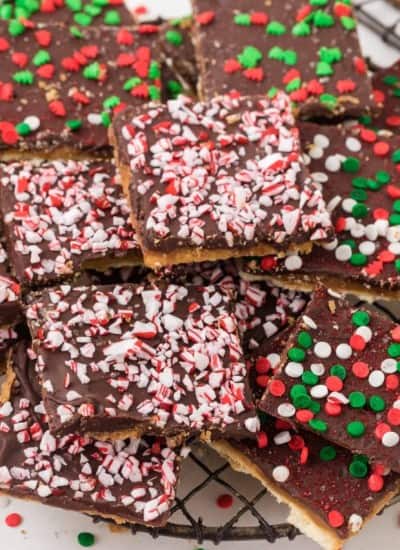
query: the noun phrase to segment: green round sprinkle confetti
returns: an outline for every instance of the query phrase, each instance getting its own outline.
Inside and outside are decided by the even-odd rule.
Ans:
[[[396,213],[400,213],[400,199],[396,199],[398,200],[394,201],[393,205],[393,209]]]
[[[349,423],[348,422],[346,429],[347,432],[351,437],[356,438],[361,437],[365,432],[365,428],[364,424],[360,421],[353,421]]]
[[[369,190],[375,191],[380,190],[383,184],[379,183],[379,182],[369,178],[367,180],[367,186]]]
[[[343,161],[341,166],[342,170],[349,173],[353,173],[357,172],[360,168],[361,162],[360,164],[360,160],[354,157],[348,157]]]
[[[149,95],[152,100],[159,100],[161,97],[161,90],[156,86],[153,85],[149,86]]]
[[[109,113],[107,112],[102,112],[101,117],[102,124],[106,127],[109,127],[111,123],[111,118]]]
[[[84,26],[89,26],[92,22],[92,18],[90,15],[83,12],[79,12],[74,15],[74,22],[79,25]]]
[[[369,125],[372,123],[372,117],[369,115],[362,115],[359,117],[359,121],[360,123],[368,126]]]
[[[288,350],[288,358],[293,361],[298,362],[303,362],[305,358],[305,354],[304,350],[296,347],[294,347]]]
[[[66,121],[66,125],[71,131],[75,131],[79,130],[82,126],[82,121],[77,119],[75,120],[74,119]]]
[[[98,78],[100,74],[100,65],[97,61],[93,63],[88,65],[84,68],[83,72],[83,76],[88,79],[93,80],[99,79]]]
[[[244,68],[255,68],[262,59],[263,55],[260,50],[252,46],[247,46],[243,49],[242,53],[237,56],[238,60]]]
[[[336,449],[332,446],[328,445],[330,446],[326,446],[321,449],[319,455],[321,460],[325,462],[331,461],[335,459],[337,455]]]
[[[235,24],[243,26],[250,26],[251,24],[251,17],[249,14],[245,13],[239,13],[234,16],[234,20]]]
[[[319,381],[319,377],[311,371],[305,371],[302,375],[302,381],[304,384],[313,386],[317,384]]]
[[[374,395],[369,398],[368,403],[372,411],[377,412],[381,412],[385,410],[386,406],[385,400],[381,397],[377,395]]]
[[[292,33],[293,35],[298,37],[305,36],[309,36],[311,33],[311,28],[309,24],[305,21],[302,21],[298,23],[292,28]]]
[[[310,427],[311,428],[316,431],[319,432],[325,432],[328,430],[328,426],[327,423],[321,420],[317,419],[311,419],[308,423]]]
[[[76,38],[83,38],[83,34],[81,30],[77,27],[75,26],[71,26],[69,30],[71,35]]]
[[[396,84],[400,81],[400,77],[396,75],[391,75],[389,74],[384,76],[383,81],[387,86],[392,86]]]
[[[0,19],[7,20],[11,19],[13,14],[12,6],[11,4],[8,4],[0,6]]]
[[[400,259],[396,259],[395,262],[395,267],[397,272],[400,272]]]
[[[327,13],[323,11],[319,10],[314,13],[313,21],[315,26],[318,27],[330,27],[334,25],[334,20],[333,16],[328,13]]]
[[[379,171],[375,174],[375,178],[379,184],[386,184],[390,182],[391,178],[391,176],[388,172],[384,171]]]
[[[318,62],[316,68],[316,72],[317,76],[323,77],[324,76],[329,76],[335,73],[332,67],[329,63],[323,61],[319,61],[321,62]]]
[[[356,177],[352,179],[352,186],[358,189],[367,189],[368,187],[368,182],[367,178],[363,177],[359,176],[361,177]]]
[[[350,263],[355,266],[363,266],[367,264],[367,256],[361,253],[356,253],[352,255],[350,259]]]
[[[51,58],[51,57],[48,51],[44,50],[39,50],[35,55],[32,60],[33,64],[36,66],[41,66],[45,64],[50,62]]]
[[[21,136],[26,136],[30,134],[31,133],[31,129],[29,125],[23,122],[16,125],[16,129],[17,133]]]
[[[390,357],[395,358],[400,357],[400,343],[391,343],[388,348],[388,350],[387,350]]]
[[[182,33],[177,30],[173,29],[175,30],[168,30],[165,35],[166,41],[175,46],[179,46],[182,45],[183,41],[183,37]]]
[[[282,35],[286,33],[286,27],[282,23],[275,21],[271,21],[266,27],[266,33],[270,35],[278,35],[276,36]]]
[[[25,31],[25,26],[20,21],[16,20],[11,20],[8,26],[8,32],[13,36],[18,36],[24,33]]]
[[[84,10],[82,10],[93,18],[99,16],[102,12],[102,8],[98,6],[91,4],[87,5],[85,5]]]
[[[283,61],[286,65],[292,66],[296,64],[297,62],[297,53],[293,50],[287,50],[284,52]]]
[[[357,248],[357,244],[354,239],[346,239],[348,240],[344,240],[340,243],[349,246],[352,250],[356,250]]]
[[[356,201],[359,202],[365,201],[368,199],[368,195],[366,191],[362,189],[354,189],[350,194],[351,198]]]
[[[357,460],[353,460],[349,467],[349,471],[352,476],[356,478],[364,478],[367,476],[368,472],[368,464],[367,466],[364,462]]]
[[[177,98],[183,91],[183,87],[181,83],[175,80],[169,80],[167,83],[167,89],[168,97],[169,97],[173,99]]]
[[[366,404],[367,400],[365,396],[362,392],[358,391],[354,391],[349,394],[348,399],[349,397],[350,407],[358,409],[363,408]]]
[[[92,533],[86,532],[82,532],[78,534],[78,542],[81,546],[86,547],[90,547],[94,545],[95,543],[95,537]]]
[[[117,26],[121,24],[121,18],[119,12],[116,10],[110,10],[106,12],[104,19],[104,23],[107,25],[113,26]]]
[[[282,61],[284,57],[284,50],[281,48],[277,46],[275,46],[271,48],[268,53],[268,58],[276,60]]]
[[[400,214],[391,214],[389,217],[389,223],[391,226],[398,225],[400,224]]]
[[[343,381],[347,378],[347,373],[346,369],[343,365],[337,364],[333,365],[330,369],[330,375],[333,376],[340,378]]]
[[[301,79],[299,78],[295,78],[292,80],[286,85],[285,90],[289,93],[299,89],[301,86]]]
[[[354,205],[352,209],[352,215],[356,218],[362,218],[368,215],[368,209],[366,205],[361,203],[358,203]]]
[[[346,16],[342,16],[340,19],[341,25],[342,23],[343,28],[350,31],[355,29],[356,25],[355,20],[351,17]]]
[[[102,7],[108,6],[110,2],[108,1],[110,0],[92,0],[94,5]]]
[[[307,409],[310,407],[312,400],[310,396],[302,394],[293,399],[293,403],[297,410],[298,409]]]
[[[290,396],[293,401],[298,397],[302,395],[307,395],[307,389],[304,385],[300,384],[296,384],[292,386],[290,390]]]
[[[82,10],[82,0],[65,0],[65,2],[67,6],[72,11],[77,12]]]
[[[313,344],[313,339],[309,332],[304,331],[300,331],[297,338],[297,343],[303,348],[307,349],[311,348]]]
[[[392,154],[392,158],[391,156],[393,162],[395,163],[399,163],[400,161],[400,149],[396,149]]]
[[[310,5],[320,7],[326,6],[328,4],[328,0],[310,0]]]
[[[356,310],[352,315],[352,321],[353,325],[359,327],[368,325],[370,322],[370,316],[368,312],[366,311],[360,310]]]
[[[153,80],[160,79],[161,75],[161,72],[159,63],[156,61],[152,61],[150,65],[148,73],[148,77]]]
[[[321,406],[318,402],[313,400],[310,405],[309,408],[309,410],[315,414],[319,414],[321,410]]]

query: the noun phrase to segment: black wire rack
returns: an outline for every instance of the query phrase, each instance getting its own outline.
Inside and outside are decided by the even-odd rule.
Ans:
[[[353,0],[353,6],[357,16],[358,21],[362,23],[369,28],[380,37],[382,41],[400,50],[400,0],[391,0],[391,3],[381,0]],[[390,23],[386,16],[390,12]]]

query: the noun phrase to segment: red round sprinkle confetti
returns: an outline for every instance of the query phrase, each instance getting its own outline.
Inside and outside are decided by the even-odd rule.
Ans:
[[[311,12],[312,8],[311,9],[311,5],[305,5],[298,10],[296,16],[296,21],[299,22],[306,18]]]
[[[299,422],[304,423],[306,423],[310,421],[314,416],[314,415],[311,410],[305,409],[300,409],[296,411],[296,418]]]
[[[390,149],[390,145],[388,143],[384,142],[380,141],[382,142],[376,142],[373,147],[373,151],[376,156],[385,156],[389,153]]]
[[[232,74],[240,70],[241,70],[241,64],[235,59],[229,59],[225,61],[224,66],[224,71],[228,74]]]
[[[359,361],[353,364],[352,369],[353,374],[358,378],[367,378],[369,375],[369,368],[367,363]]]
[[[342,408],[340,404],[341,403],[327,402],[324,407],[325,412],[330,416],[339,416],[342,412]]]
[[[266,448],[268,445],[268,437],[266,433],[262,431],[257,433],[257,440],[258,448]]]
[[[340,392],[343,388],[343,383],[341,379],[339,377],[335,376],[328,376],[326,380],[326,384],[327,388],[331,391],[335,391]]]
[[[389,423],[393,426],[399,426],[400,424],[400,409],[392,408],[388,411],[387,415],[387,419]]]
[[[373,216],[375,220],[381,219],[385,220],[389,219],[389,211],[383,208],[375,208],[373,212]]]
[[[270,377],[265,375],[261,375],[256,377],[256,382],[259,387],[266,388],[268,384]]]
[[[387,117],[386,118],[386,125],[390,127],[396,127],[400,126],[400,116],[398,115],[391,115]]]
[[[312,80],[307,83],[307,90],[310,94],[317,95],[321,95],[324,91],[324,86],[317,80]]]
[[[253,12],[251,15],[250,19],[252,24],[259,25],[265,25],[267,24],[269,19],[267,14],[263,12]]]
[[[345,79],[347,80],[339,80],[336,84],[336,88],[338,92],[342,94],[351,92],[355,90],[356,87],[355,82],[349,79]]]
[[[376,104],[381,104],[385,102],[385,95],[383,91],[375,89],[377,90],[373,90],[373,98]]]
[[[223,494],[218,497],[216,502],[218,507],[223,508],[221,509],[226,509],[230,508],[233,504],[233,499],[232,495],[228,494]]]
[[[47,30],[39,30],[35,32],[35,38],[39,45],[43,47],[47,47],[51,44],[52,37],[51,33]]]
[[[387,475],[388,471],[388,469],[385,465],[378,463],[376,463],[372,465],[372,471],[373,473],[378,475],[381,476]]]
[[[386,188],[386,190],[388,194],[392,199],[396,199],[400,198],[400,188],[393,185],[388,185]]]
[[[399,385],[399,380],[396,374],[388,374],[385,380],[385,385],[387,389],[392,391],[397,389]]]
[[[263,271],[269,271],[273,269],[277,266],[277,259],[273,256],[266,256],[261,259],[260,266]]]
[[[207,25],[211,23],[215,18],[215,12],[213,11],[206,11],[199,13],[196,18],[196,21],[201,25]]]
[[[268,372],[271,368],[271,364],[269,360],[265,357],[258,357],[256,361],[255,368],[258,374],[264,374]]]
[[[367,66],[364,60],[360,57],[356,56],[355,58],[354,56],[353,63],[354,67],[357,73],[362,74],[366,74],[367,72]]]
[[[282,381],[278,380],[272,380],[269,386],[269,393],[275,397],[280,397],[284,395],[286,390],[285,384]]]
[[[292,438],[288,444],[289,448],[295,451],[300,451],[305,445],[304,438],[299,435],[295,434]]]
[[[342,217],[340,217],[336,220],[335,227],[336,232],[341,232],[345,230],[346,228],[346,218]]]
[[[391,431],[391,429],[389,425],[385,423],[379,423],[375,428],[374,433],[378,440],[381,440],[384,434],[390,431]]]
[[[396,257],[393,253],[388,250],[384,250],[380,252],[378,257],[379,259],[380,260],[385,263],[390,263],[394,261]]]
[[[396,326],[393,330],[392,328],[391,335],[392,339],[396,342],[400,342],[400,325],[398,326]]]
[[[293,80],[300,77],[300,74],[298,70],[294,68],[292,68],[284,75],[282,80],[283,84],[287,84]]]
[[[336,16],[339,17],[351,16],[352,14],[352,10],[351,6],[343,3],[337,2],[339,3],[335,3],[333,11]]]
[[[0,52],[2,52],[7,51],[10,47],[9,41],[4,38],[5,37],[0,37]]]
[[[303,447],[303,448],[300,453],[300,464],[306,464],[308,460],[309,452],[309,451],[308,447]]]
[[[5,522],[7,526],[12,527],[18,527],[22,522],[22,517],[20,514],[16,513],[10,513],[12,514],[7,515],[5,519]]]
[[[378,492],[382,490],[384,484],[384,480],[383,477],[375,473],[373,475],[372,473],[368,479],[368,485],[369,489],[373,492]]]
[[[360,131],[360,138],[364,141],[368,143],[374,143],[377,139],[377,137],[375,131],[369,129],[363,128]]]
[[[357,334],[353,334],[351,337],[349,342],[351,347],[356,351],[362,351],[364,350],[366,346],[366,342],[365,341],[361,336]]]
[[[328,515],[328,519],[329,523],[332,527],[337,528],[343,525],[344,521],[344,517],[343,516],[340,512],[336,510],[331,510]]]

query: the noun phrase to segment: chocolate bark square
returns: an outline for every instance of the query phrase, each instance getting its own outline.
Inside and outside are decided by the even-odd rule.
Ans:
[[[256,434],[258,423],[251,397],[236,320],[231,310],[232,296],[219,287],[183,286],[165,283],[154,284],[87,287],[61,287],[47,290],[32,299],[27,315],[38,358],[37,367],[41,374],[45,407],[49,414],[50,431],[55,434],[65,434],[71,431],[100,434],[104,437],[120,438],[128,434],[162,434],[177,441],[186,436],[211,433],[229,434],[233,437]]]
[[[108,268],[141,263],[141,256],[134,230],[129,222],[129,211],[114,164],[111,160],[91,161],[63,161],[28,160],[2,164],[0,168],[0,209],[3,221],[10,263],[17,280],[27,287],[52,283],[70,278],[79,271],[92,268],[103,272]]]
[[[377,104],[381,109],[381,112],[374,117],[365,121],[374,128],[383,129],[387,129],[396,134],[400,134],[400,61],[389,67],[384,69],[380,69],[374,72],[372,82],[374,93],[374,97]]]
[[[138,523],[154,526],[165,525],[174,500],[180,464],[179,452],[168,447],[162,438],[130,439],[115,441],[101,441],[70,433],[61,438],[55,438],[49,431],[47,412],[40,397],[40,388],[35,370],[32,352],[26,350],[27,342],[20,342],[14,348],[9,360],[7,381],[3,384],[0,408],[1,419],[0,476],[0,490],[10,496],[110,519],[118,523]]]
[[[21,285],[12,277],[7,253],[1,241],[0,243],[0,327],[8,327],[17,324],[21,319],[22,315],[21,292]]]
[[[121,114],[113,124],[111,136],[124,188],[131,204],[132,218],[143,253],[145,265],[152,268],[168,265],[224,259],[272,251],[284,255],[292,251],[309,252],[314,242],[323,241],[331,236],[331,222],[320,191],[310,177],[303,163],[298,135],[288,97],[278,92],[271,100],[265,97],[241,98],[233,95],[216,98],[206,103],[197,103],[183,96],[164,105],[151,105],[144,110],[130,109]]]
[[[313,179],[320,182],[336,231],[336,239],[329,244],[314,248],[308,256],[291,255],[284,259],[271,257],[255,258],[245,262],[242,267],[244,277],[256,278],[266,278],[274,284],[300,290],[310,291],[320,282],[337,291],[352,293],[372,301],[380,298],[398,299],[400,289],[400,190],[397,183],[400,166],[400,138],[371,130],[359,125],[343,126],[321,126],[303,122],[300,126],[301,141],[306,154],[306,162]]]
[[[370,109],[372,92],[365,63],[361,56],[356,30],[356,24],[350,3],[336,0],[325,0],[305,3],[298,0],[271,1],[266,3],[258,0],[193,0],[195,18],[194,39],[199,70],[199,94],[202,99],[209,99],[213,96],[235,90],[244,95],[261,94],[277,88],[286,90],[290,95],[298,115],[304,118],[321,118],[356,117]]]
[[[398,326],[380,312],[354,307],[330,291],[321,288],[316,291],[304,312],[299,318],[289,339],[280,364],[268,385],[265,395],[258,406],[267,413],[318,435],[357,454],[366,455],[372,462],[383,465],[400,473],[400,421],[398,392],[399,380],[400,335]]]
[[[149,35],[145,27],[119,27],[113,28],[91,27],[75,30],[62,25],[51,25],[28,29],[20,36],[10,36],[5,23],[0,21],[0,63],[2,68],[0,87],[0,156],[4,159],[39,155],[46,158],[51,154],[56,158],[69,158],[91,153],[104,154],[110,151],[107,136],[107,129],[114,114],[124,109],[126,105],[141,105],[160,98],[161,90],[159,55],[157,43],[158,27],[154,27]]]

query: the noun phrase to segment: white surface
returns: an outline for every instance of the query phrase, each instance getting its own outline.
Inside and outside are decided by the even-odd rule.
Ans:
[[[129,533],[111,533],[106,525],[94,525],[90,519],[77,513],[65,512],[36,504],[14,500],[6,508],[2,508],[0,498],[0,550],[70,550],[79,547],[76,538],[80,531],[90,531],[96,535],[95,550],[127,550],[131,548],[137,550],[189,550],[199,547],[194,541],[179,541],[175,539],[160,538],[154,541],[147,535],[141,534],[134,537]],[[400,507],[397,505],[387,511],[380,517],[371,522],[362,533],[347,545],[347,550],[374,550],[380,548],[387,550],[395,550],[399,548],[400,528],[399,521]],[[219,525],[233,509],[228,512],[220,511],[215,504],[216,497],[225,491],[215,484],[201,499],[196,499],[190,510],[203,517],[205,525]],[[383,65],[389,65],[399,57],[398,52],[386,46],[364,27],[360,31],[364,54],[370,56],[374,61]],[[154,12],[166,17],[175,17],[186,15],[190,9],[189,0],[142,0],[138,2],[127,0],[130,5],[147,4]],[[258,507],[260,511],[264,511],[270,522],[285,521],[287,507],[278,505],[269,497],[263,499]],[[299,537],[293,542],[283,540],[276,543],[270,550],[317,550],[317,546],[304,537]],[[248,496],[256,494],[260,487],[255,481],[243,475],[229,473],[228,478]],[[223,543],[218,547],[222,550],[257,550],[269,547],[265,541],[254,542]],[[181,496],[185,495],[191,483],[201,480],[201,473],[190,466],[190,471],[183,472],[182,483],[179,492]],[[20,528],[12,529],[5,526],[4,519],[10,512],[18,512],[25,518]],[[252,517],[245,516],[238,525],[251,525]],[[201,547],[210,550],[214,546],[206,541]],[[176,521],[183,519],[176,517]]]

